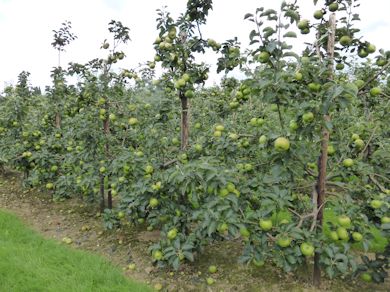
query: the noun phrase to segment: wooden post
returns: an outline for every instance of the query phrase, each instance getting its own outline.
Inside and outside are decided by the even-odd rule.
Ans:
[[[59,112],[57,112],[55,116],[55,127],[58,129],[62,128],[61,127],[61,116]]]
[[[189,107],[188,98],[182,93],[180,93],[181,107],[181,150],[185,150],[188,146],[189,140]]]
[[[323,220],[323,205],[325,200],[326,184],[326,170],[328,157],[327,150],[329,142],[330,134],[328,129],[323,125],[322,130],[321,153],[318,162],[318,166],[319,172],[316,185],[317,205],[317,209],[318,211],[316,220],[319,227],[322,228]],[[329,79],[333,79],[334,51],[335,40],[336,24],[336,18],[335,13],[331,13],[329,20],[329,31],[327,49],[327,59],[329,71]],[[316,252],[314,258],[313,282],[316,287],[319,287],[321,283],[320,254],[321,253]],[[328,113],[325,113],[323,117],[324,124],[332,121]]]

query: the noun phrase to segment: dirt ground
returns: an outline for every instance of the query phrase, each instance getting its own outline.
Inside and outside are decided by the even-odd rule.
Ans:
[[[53,202],[50,195],[45,191],[37,189],[23,189],[18,174],[9,174],[0,176],[0,209],[4,209],[12,212],[19,216],[26,224],[47,238],[53,239],[63,242],[64,237],[72,240],[70,246],[102,255],[114,264],[122,268],[125,275],[137,280],[153,285],[161,282],[164,291],[277,291],[390,291],[389,281],[384,285],[367,285],[358,281],[323,281],[321,290],[313,288],[310,283],[310,272],[306,270],[299,271],[298,275],[286,274],[270,265],[259,268],[252,266],[248,266],[237,263],[241,248],[241,241],[215,243],[208,245],[194,263],[183,265],[180,271],[173,272],[167,269],[160,269],[153,266],[148,248],[160,236],[158,231],[146,231],[146,225],[143,229],[129,226],[113,231],[104,230],[102,220],[95,207],[79,199],[70,199],[63,202]],[[219,271],[211,276],[216,280],[214,285],[208,286],[205,279],[210,276],[207,270],[210,265],[217,265]],[[126,268],[131,263],[135,263],[137,269],[131,270]]]

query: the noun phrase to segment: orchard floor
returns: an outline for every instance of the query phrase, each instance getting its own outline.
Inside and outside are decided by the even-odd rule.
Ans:
[[[310,272],[304,267],[296,275],[284,273],[278,269],[269,265],[259,268],[252,265],[248,266],[236,263],[243,244],[238,240],[230,242],[221,242],[208,246],[194,263],[182,266],[181,270],[172,274],[167,270],[162,270],[153,266],[148,251],[148,247],[160,234],[156,231],[149,232],[139,228],[137,229],[129,226],[115,231],[105,231],[95,208],[78,199],[72,199],[61,202],[53,202],[49,194],[37,189],[23,189],[20,185],[19,175],[14,173],[0,176],[0,208],[13,212],[29,227],[37,231],[45,237],[61,241],[66,237],[72,239],[70,246],[76,249],[87,250],[103,256],[119,267],[123,268],[123,273],[127,276],[140,282],[148,283],[152,286],[158,283],[163,285],[163,291],[292,291],[390,291],[390,284],[388,280],[384,285],[367,284],[360,281],[340,280],[335,281],[323,280],[321,290],[316,289],[311,286]],[[215,285],[207,286],[205,279],[210,276],[207,270],[209,265],[217,265],[219,271],[211,276],[215,279]],[[126,268],[129,263],[135,263],[136,269],[131,271]]]

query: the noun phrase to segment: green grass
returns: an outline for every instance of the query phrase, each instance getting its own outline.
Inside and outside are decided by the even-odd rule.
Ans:
[[[22,222],[15,216],[0,210],[0,291],[22,292],[47,291],[63,292],[92,291],[153,291],[148,286],[128,280],[124,277],[119,269],[111,265],[104,259],[86,252],[71,249],[54,241],[45,239],[33,231],[24,226]]]

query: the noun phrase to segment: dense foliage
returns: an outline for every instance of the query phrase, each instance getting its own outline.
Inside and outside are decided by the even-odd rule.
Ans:
[[[188,1],[187,11],[175,21],[167,12],[159,11],[157,19],[159,34],[154,44],[157,56],[140,70],[114,70],[113,65],[125,57],[122,47],[130,40],[128,28],[116,21],[110,22],[109,29],[113,37],[112,42],[104,41],[101,48],[107,51],[107,59],[92,59],[88,64],[71,63],[68,68],[56,67],[52,70],[53,83],[42,96],[28,85],[28,73],[21,72],[17,86],[6,88],[0,100],[0,162],[23,172],[25,186],[45,186],[56,199],[80,195],[86,200],[100,204],[107,228],[115,228],[126,221],[161,231],[161,240],[149,248],[154,262],[160,266],[169,265],[176,269],[186,261],[190,261],[211,241],[243,238],[242,261],[260,265],[271,262],[286,271],[294,271],[316,253],[319,265],[329,277],[359,275],[366,281],[382,282],[387,275],[390,249],[374,250],[372,231],[378,229],[387,240],[390,235],[390,120],[389,53],[382,50],[375,56],[375,46],[359,36],[355,24],[360,18],[352,12],[359,3],[351,0],[327,1],[314,13],[314,21],[301,19],[297,3],[282,3],[280,11],[260,8],[244,17],[255,26],[250,35],[251,47],[243,54],[236,39],[220,43],[202,37],[200,27],[205,23],[213,1]],[[243,80],[225,77],[219,86],[204,87],[209,65],[196,63],[196,55],[212,49],[217,55],[218,71],[229,71],[241,66],[247,77]],[[315,30],[315,40],[299,55],[293,50],[289,39],[297,37],[296,26],[303,35]],[[53,45],[59,52],[76,37],[69,32],[71,24],[65,23],[63,28],[56,33]],[[154,69],[158,61],[164,70],[160,79],[154,79]],[[327,19],[334,11],[337,17],[337,28],[333,30]],[[69,86],[65,78],[77,74],[79,83]],[[365,254],[360,262],[358,254],[376,252],[376,259],[369,260]],[[326,188],[323,195],[319,182],[322,175]],[[67,41],[55,42],[62,35],[68,36]]]

